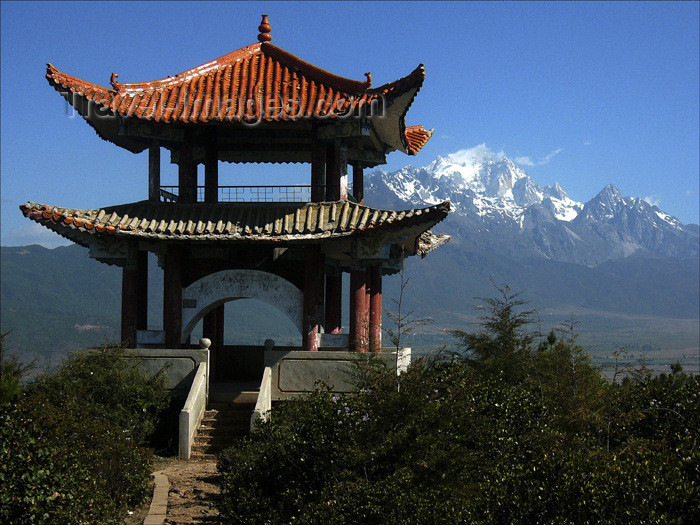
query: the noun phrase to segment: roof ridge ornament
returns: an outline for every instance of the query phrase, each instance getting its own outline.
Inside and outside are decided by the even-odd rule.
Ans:
[[[271,41],[272,37],[270,33],[271,29],[268,19],[268,15],[262,15],[262,20],[260,25],[258,28],[260,32],[258,36],[258,40],[262,43]]]
[[[110,80],[110,84],[111,84],[114,90],[119,91],[120,85],[120,84],[116,79],[119,75],[116,73],[112,72]]]
[[[365,73],[366,79],[365,83],[364,81],[365,90],[370,88],[372,84],[372,76],[371,72],[367,72]]]

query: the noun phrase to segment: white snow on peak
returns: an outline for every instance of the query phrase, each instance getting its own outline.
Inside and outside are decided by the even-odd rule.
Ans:
[[[562,221],[569,222],[576,218],[583,207],[583,204],[574,201],[567,196],[563,199],[559,199],[555,197],[550,197],[549,199],[552,204],[552,212],[557,219]]]
[[[583,208],[583,204],[570,199],[561,186],[539,186],[518,166],[501,152],[493,152],[483,143],[475,147],[461,150],[443,157],[439,157],[423,168],[406,167],[389,174],[382,173],[382,177],[395,195],[403,201],[417,205],[423,204],[432,205],[449,199],[452,203],[454,212],[460,214],[475,213],[480,216],[500,217],[514,221],[522,225],[522,215],[530,206],[539,205],[546,207],[557,220],[572,221]]]
[[[506,158],[503,152],[494,153],[483,144],[470,149],[466,149],[450,154],[446,157],[440,157],[424,168],[434,179],[449,179],[456,189],[466,190],[468,189],[478,193],[485,192],[506,198],[513,198],[511,190],[516,181],[527,176],[524,172],[517,167],[513,162]]]
[[[479,166],[452,162],[451,160],[440,157],[424,168],[435,178],[438,179],[444,178],[453,180],[460,188],[468,188],[478,184],[478,174]]]
[[[657,216],[662,220],[668,223],[673,226],[678,227],[680,228],[681,226],[680,222],[674,217],[670,215],[663,212],[657,208],[657,209],[654,210]]]

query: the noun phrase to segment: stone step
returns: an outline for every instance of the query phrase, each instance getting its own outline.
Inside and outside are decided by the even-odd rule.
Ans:
[[[204,413],[203,418],[192,445],[191,458],[196,460],[215,457],[215,454],[232,446],[241,438],[249,433],[250,427],[250,420],[255,407],[255,402],[230,401],[226,402],[211,402]],[[257,398],[257,392],[254,397]]]
[[[236,444],[237,439],[233,438],[222,442],[214,444],[204,443],[197,443],[195,442],[192,446],[191,454],[199,453],[206,454],[217,453],[230,447]]]
[[[236,404],[240,403],[245,404],[250,403],[255,404],[257,401],[259,393],[257,390],[247,390],[243,391],[236,389],[229,390],[219,387],[221,388],[211,388],[209,394],[209,403],[224,403],[222,404],[232,403]]]
[[[255,393],[255,399],[245,402],[236,401],[224,402],[220,402],[210,401],[208,404],[208,409],[217,410],[226,410],[230,411],[243,410],[253,410],[257,402],[257,393]]]
[[[197,435],[209,436],[226,435],[243,435],[248,433],[250,429],[250,420],[236,424],[201,426],[197,429]]]
[[[217,458],[216,454],[202,453],[196,452],[192,452],[190,459],[192,461],[217,460]]]
[[[233,418],[238,417],[242,418],[247,417],[254,412],[254,407],[248,407],[244,409],[228,409],[216,410],[210,409],[204,411],[203,416],[204,419],[217,420],[225,418]]]
[[[202,425],[206,427],[215,427],[248,425],[252,414],[254,410],[254,407],[248,407],[244,409],[236,409],[208,410],[204,412],[202,420]]]
[[[224,412],[231,412],[252,411],[255,407],[255,403],[236,403],[232,402],[230,403],[209,403],[207,411]]]
[[[232,422],[240,421],[249,420],[253,412],[252,410],[248,411],[237,413],[220,412],[215,414],[204,414],[202,421],[206,423],[210,423],[213,425],[220,424],[224,424]]]
[[[220,427],[201,427],[198,429],[197,436],[208,437],[217,437],[226,436],[239,437],[248,434],[251,425],[247,423],[243,425]]]
[[[236,441],[242,437],[242,435],[219,435],[215,436],[197,435],[194,441],[194,444],[199,445],[209,445],[213,446],[224,445]]]
[[[247,415],[245,418],[224,418],[216,420],[202,420],[200,427],[208,429],[225,428],[233,430],[249,428],[250,424],[251,415]]]
[[[217,420],[222,418],[243,417],[253,413],[253,408],[243,410],[207,410],[203,413],[203,417],[208,419]]]
[[[250,419],[236,424],[218,425],[212,425],[200,426],[197,431],[197,435],[207,436],[228,434],[237,435],[249,433],[250,425]]]

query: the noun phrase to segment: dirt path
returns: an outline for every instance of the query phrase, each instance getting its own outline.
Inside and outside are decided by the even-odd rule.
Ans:
[[[188,525],[219,524],[218,512],[215,506],[215,501],[220,492],[218,484],[218,474],[215,461],[181,461],[177,459],[168,459],[157,462],[154,466],[154,470],[163,472],[168,478],[170,485],[168,500],[167,516],[165,524],[172,525]],[[136,525],[142,523],[148,508],[147,506],[125,521],[126,525]]]
[[[215,461],[188,461],[172,460],[165,466],[160,465],[159,469],[169,478],[170,488],[166,523],[170,525],[186,525],[219,523],[218,512],[215,506],[215,501],[220,492],[218,484],[218,474]]]

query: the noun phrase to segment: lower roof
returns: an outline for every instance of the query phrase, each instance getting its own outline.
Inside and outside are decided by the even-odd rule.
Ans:
[[[20,206],[21,211],[28,218],[83,246],[88,246],[95,236],[137,241],[204,242],[255,242],[311,243],[353,236],[364,236],[387,233],[409,232],[417,237],[416,253],[423,255],[448,241],[450,237],[432,234],[429,229],[447,217],[450,207],[449,201],[425,208],[394,211],[375,209],[347,201],[315,203],[199,203],[187,204],[140,201],[132,203],[94,209],[76,209],[29,202]]]

